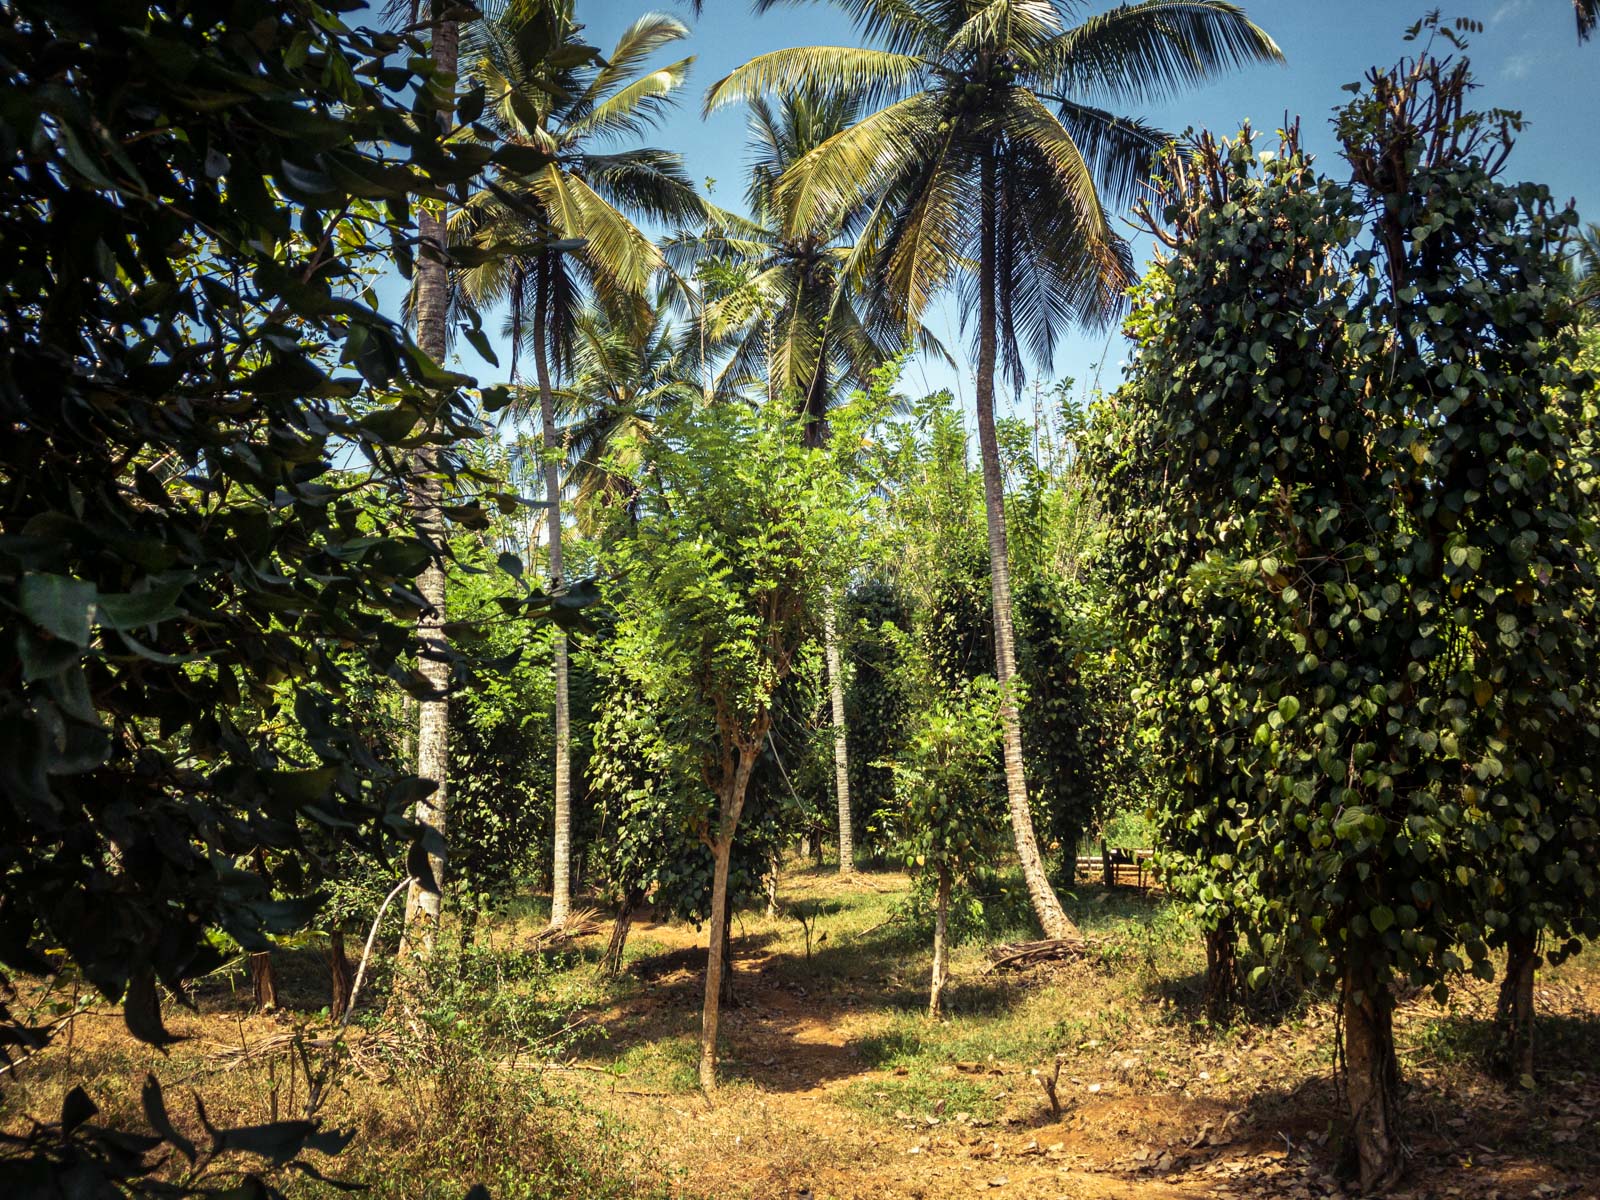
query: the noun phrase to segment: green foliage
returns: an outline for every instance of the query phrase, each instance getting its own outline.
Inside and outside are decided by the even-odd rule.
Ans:
[[[875,855],[885,855],[892,849],[885,835],[893,814],[894,790],[892,773],[886,765],[904,746],[910,711],[897,674],[897,643],[891,630],[906,633],[911,619],[905,600],[893,584],[883,579],[867,579],[851,588],[842,607],[841,634],[852,670],[847,676],[846,717],[850,751],[850,794],[857,831],[856,845]]]
[[[1069,877],[1079,838],[1107,812],[1143,806],[1154,786],[1129,699],[1135,680],[1110,611],[1104,583],[1090,570],[1104,520],[1078,463],[1084,426],[1064,384],[1051,391],[1059,411],[1031,430],[1014,421],[1001,424],[1009,487],[1007,522],[1016,584],[1014,602],[1027,768],[1036,823],[1059,848],[1061,870]],[[946,392],[917,401],[906,416],[880,424],[863,468],[876,487],[868,553],[903,608],[896,626],[912,633],[931,670],[952,684],[993,674],[993,614],[980,473],[968,464],[968,440],[960,411]],[[896,642],[878,637],[860,642],[854,652],[859,681],[887,714],[890,701],[870,663]],[[885,739],[870,757],[853,750],[852,769],[895,757],[899,740]],[[867,732],[881,719],[863,702]],[[851,741],[865,736],[852,716]],[[900,698],[892,719],[910,707]]]
[[[1139,346],[1126,387],[1103,411],[1094,468],[1110,515],[1109,577],[1151,680],[1142,694],[1176,798],[1161,814],[1170,871],[1210,923],[1237,912],[1260,950],[1292,955],[1314,974],[1357,969],[1378,985],[1394,973],[1434,986],[1468,963],[1489,975],[1488,946],[1518,928],[1593,936],[1600,913],[1595,877],[1596,657],[1592,467],[1574,441],[1580,401],[1594,381],[1567,365],[1573,311],[1561,282],[1560,244],[1575,219],[1538,186],[1501,182],[1510,121],[1446,117],[1467,87],[1466,69],[1424,57],[1394,73],[1376,71],[1336,122],[1353,175],[1349,184],[1317,176],[1290,133],[1278,154],[1259,152],[1249,132],[1230,144],[1201,140],[1191,166],[1176,164],[1164,211],[1172,251],[1144,280],[1129,327]]]
[[[1282,61],[1277,45],[1233,4],[1125,5],[1069,27],[1075,6],[1004,0],[976,9],[963,5],[865,5],[845,0],[840,5],[875,47],[796,47],[757,56],[711,87],[707,111],[735,101],[809,93],[819,99],[861,102],[861,118],[790,165],[772,188],[789,238],[836,226],[868,203],[867,230],[877,244],[881,278],[907,330],[914,330],[932,296],[959,282],[965,308],[990,312],[995,323],[973,321],[975,337],[998,333],[1000,355],[1009,376],[1021,386],[1023,351],[1046,363],[1065,328],[1075,320],[1101,321],[1116,308],[1132,275],[1131,256],[1108,213],[1133,198],[1167,136],[1138,120],[1114,116],[1100,106],[1107,94],[1126,100],[1161,95],[1248,63]]]
[[[814,639],[825,587],[838,576],[849,527],[848,493],[827,456],[802,444],[803,424],[775,409],[755,411],[736,402],[668,414],[650,447],[635,519],[620,507],[604,550],[615,626],[602,651],[605,699],[596,726],[595,776],[607,810],[606,854],[619,892],[658,886],[665,900],[696,920],[706,914],[711,881],[711,849],[717,811],[740,771],[747,773],[751,820],[735,845],[733,893],[752,892],[782,841],[789,786],[773,753],[774,738],[791,736],[795,717],[815,710],[822,660]]]
[[[424,788],[363,739],[336,702],[348,681],[341,657],[359,655],[371,673],[419,686],[405,665],[421,603],[411,581],[439,548],[409,534],[403,457],[431,452],[450,489],[449,517],[468,528],[483,521],[485,496],[445,447],[479,434],[469,379],[445,371],[375,310],[364,278],[387,253],[409,271],[415,201],[436,202],[495,160],[490,149],[441,140],[423,40],[345,26],[350,0],[241,0],[225,6],[177,0],[146,5],[18,0],[1,17],[0,143],[11,163],[0,183],[0,418],[6,503],[0,540],[0,641],[14,667],[0,682],[0,958],[9,970],[49,972],[44,950],[60,949],[145,1042],[167,1043],[156,982],[177,993],[218,961],[209,931],[219,927],[249,951],[308,918],[331,844],[382,845]],[[97,1129],[85,1098],[45,1138],[5,1144],[3,1170],[23,1172],[38,1153],[93,1187],[141,1188],[156,1144]],[[304,1122],[246,1139],[280,1164],[322,1134]],[[296,902],[276,899],[259,873],[235,865],[260,848],[289,866]],[[4,1046],[32,1048],[44,1037],[0,1006]]]
[[[913,876],[945,877],[952,883],[963,883],[992,862],[1005,843],[1008,819],[995,787],[996,755],[1000,737],[998,685],[987,675],[960,681],[944,680],[904,637],[901,659],[905,690],[911,699],[911,717],[904,747],[888,765],[893,777],[896,801],[895,846]]]

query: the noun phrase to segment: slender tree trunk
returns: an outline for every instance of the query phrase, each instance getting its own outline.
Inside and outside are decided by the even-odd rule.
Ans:
[[[936,893],[933,960],[930,991],[929,1018],[936,1020],[942,1016],[942,994],[948,978],[948,913],[951,888],[950,872],[948,866],[941,864],[938,873]]]
[[[722,969],[721,1006],[725,1008],[736,1008],[738,1004],[734,989],[736,967],[731,948],[731,929],[733,913],[733,905],[729,902],[725,906],[722,933]]]
[[[348,1009],[353,982],[353,969],[346,952],[343,931],[335,927],[328,933],[329,941],[326,953],[330,978],[330,1020],[339,1021]]]
[[[1236,983],[1237,979],[1236,952],[1237,933],[1232,917],[1222,917],[1215,928],[1205,930],[1207,963],[1204,987],[1205,1006],[1208,1017],[1213,1024],[1222,1025],[1231,1020],[1237,999]]]
[[[750,776],[754,753],[741,752],[735,768],[734,778],[726,783],[727,790],[719,799],[718,830],[714,845],[714,868],[703,1013],[699,1075],[702,1088],[708,1094],[716,1090],[717,1037],[726,945],[724,935],[728,921],[727,889],[733,843]]]
[[[781,859],[779,852],[773,851],[769,861],[769,874],[766,882],[767,902],[766,915],[769,920],[777,918],[778,912],[778,887]]]
[[[417,952],[431,958],[435,945],[447,863],[448,702],[445,696],[449,681],[448,642],[444,629],[446,617],[446,584],[442,556],[445,535],[437,451],[430,447],[419,450],[412,460],[416,477],[413,495],[416,532],[433,552],[418,582],[418,591],[430,608],[419,620],[419,670],[432,694],[418,703],[416,770],[419,776],[436,784],[434,792],[416,803],[415,820],[420,828],[432,880],[414,880],[408,890],[399,957],[403,961]],[[439,364],[446,362],[448,281],[445,259],[446,232],[444,215],[423,207],[418,219],[422,250],[417,263],[417,338],[420,348]],[[435,69],[453,80],[457,67],[457,23],[437,20],[431,33]],[[431,0],[430,20],[436,17],[445,0]],[[441,115],[442,125],[452,119]]]
[[[621,972],[624,950],[636,909],[643,897],[632,889],[628,889],[625,893],[618,913],[615,919],[610,939],[601,964],[605,974],[615,976]]]
[[[554,636],[555,731],[554,842],[550,927],[559,928],[565,924],[571,911],[571,833],[569,667],[566,633],[557,627]],[[551,588],[555,592],[563,587],[560,467],[554,455],[559,444],[550,374],[547,317],[549,297],[548,266],[542,268],[536,289],[533,325],[534,352],[540,400],[547,514],[546,520]]]
[[[1342,1006],[1344,1033],[1344,1084],[1351,1121],[1351,1168],[1363,1194],[1382,1193],[1399,1179],[1405,1168],[1405,1152],[1398,1119],[1399,1069],[1394,1047],[1392,1021],[1393,999],[1387,987],[1355,950],[1346,968]]]
[[[1015,691],[1016,662],[1004,500],[1004,484],[999,457],[994,410],[997,339],[996,316],[997,223],[995,201],[995,165],[992,155],[986,155],[982,167],[979,342],[976,403],[990,559],[995,632],[996,677],[1001,687],[1000,709],[1009,813],[1018,857],[1035,914],[1046,937],[1081,941],[1081,934],[1065,913],[1049,881],[1036,840],[1028,798],[1019,711]]]
[[[256,952],[249,955],[248,968],[252,987],[253,1007],[257,1012],[271,1012],[279,1007],[273,960],[270,952]]]
[[[1492,1063],[1496,1073],[1507,1082],[1531,1085],[1534,1075],[1534,984],[1541,957],[1537,952],[1537,933],[1517,931],[1508,939],[1506,971],[1499,991],[1495,1024],[1497,1042]]]
[[[853,826],[850,791],[844,680],[841,663],[842,655],[838,636],[835,604],[830,596],[823,613],[824,644],[832,712],[835,780],[839,828],[839,871],[842,876],[852,874],[854,870]]]

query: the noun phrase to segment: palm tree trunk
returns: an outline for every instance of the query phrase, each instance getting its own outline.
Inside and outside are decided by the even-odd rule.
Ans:
[[[557,627],[554,636],[555,733],[554,857],[552,875],[551,928],[565,925],[571,910],[571,826],[569,669],[568,646],[565,632]],[[534,356],[539,390],[543,445],[550,577],[552,592],[563,586],[562,539],[559,466],[554,457],[558,439],[550,377],[547,340],[548,268],[545,264],[536,289],[533,323]]]
[[[413,460],[416,477],[413,496],[415,526],[419,537],[435,549],[418,581],[418,591],[429,607],[419,622],[419,671],[430,689],[430,697],[418,702],[416,773],[437,785],[433,793],[417,802],[414,819],[421,829],[432,880],[414,880],[408,889],[400,959],[418,951],[430,958],[434,949],[447,861],[448,702],[444,695],[449,682],[448,641],[443,629],[446,616],[446,584],[442,561],[444,530],[437,453],[432,447],[419,450]],[[417,335],[419,347],[438,364],[445,363],[448,278],[444,257],[446,238],[444,214],[423,208],[418,219],[422,250],[417,267]],[[457,66],[457,23],[439,20],[433,27],[432,45],[435,69],[453,80]],[[442,0],[434,0],[429,13],[436,14]]]
[[[996,677],[1000,685],[1004,759],[1009,811],[1017,853],[1035,914],[1047,938],[1082,940],[1079,931],[1066,915],[1049,882],[1037,844],[1028,800],[1019,712],[1015,696],[1015,648],[1004,502],[1004,486],[998,451],[994,407],[997,336],[996,307],[997,216],[995,207],[996,167],[992,155],[985,155],[982,172],[981,218],[979,359],[976,386],[976,404],[990,560],[995,632]]]
[[[835,604],[830,596],[823,613],[825,653],[832,712],[835,778],[839,827],[839,873],[845,876],[854,872],[854,864],[852,810],[850,794],[845,695],[841,664],[841,651],[837,630]]]

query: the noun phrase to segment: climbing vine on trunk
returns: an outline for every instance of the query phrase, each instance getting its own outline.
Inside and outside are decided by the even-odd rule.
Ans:
[[[1570,366],[1574,309],[1562,280],[1561,245],[1577,219],[1539,186],[1501,181],[1517,116],[1467,110],[1468,65],[1426,51],[1391,70],[1373,70],[1335,120],[1350,178],[1333,180],[1314,171],[1292,127],[1269,155],[1249,130],[1232,143],[1201,137],[1187,160],[1170,159],[1165,193],[1146,218],[1166,250],[1140,288],[1130,328],[1138,346],[1127,384],[1102,416],[1094,469],[1112,504],[1107,563],[1149,678],[1143,708],[1166,746],[1175,800],[1163,812],[1170,874],[1214,919],[1235,920],[1263,958],[1286,958],[1343,988],[1343,1085],[1352,1126],[1350,1167],[1365,1191],[1387,1186],[1406,1165],[1391,1017],[1396,982],[1432,987],[1439,998],[1462,969],[1492,978],[1491,946],[1524,946],[1541,929],[1567,954],[1596,922],[1597,653],[1594,616],[1592,464],[1577,441],[1580,398],[1594,381]],[[1435,38],[1460,42],[1455,29],[1424,23]]]

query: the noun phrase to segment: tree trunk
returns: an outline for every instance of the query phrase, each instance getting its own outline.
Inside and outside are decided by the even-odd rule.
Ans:
[[[558,627],[554,632],[555,737],[554,842],[550,927],[559,928],[567,922],[571,908],[571,823],[569,671],[567,634]],[[559,444],[549,366],[547,314],[549,295],[548,263],[543,265],[537,282],[533,323],[534,354],[540,401],[546,501],[546,521],[551,591],[559,591],[563,585],[560,467],[554,455]]]
[[[778,886],[781,861],[779,853],[774,850],[769,861],[769,872],[766,883],[767,901],[766,915],[769,920],[777,919],[778,911]]]
[[[725,907],[722,937],[722,962],[723,966],[721,996],[721,1006],[725,1008],[736,1008],[738,1004],[734,989],[735,973],[735,963],[731,949],[732,905],[728,903]]]
[[[1516,931],[1508,940],[1506,971],[1499,991],[1495,1024],[1497,1042],[1492,1062],[1495,1073],[1505,1081],[1531,1087],[1534,1076],[1534,985],[1541,957],[1537,952],[1537,932]]]
[[[419,671],[430,689],[430,697],[418,701],[416,773],[437,785],[433,793],[417,802],[414,817],[421,832],[432,880],[414,880],[407,892],[404,927],[399,953],[401,962],[417,952],[431,958],[435,945],[447,863],[448,702],[445,696],[449,681],[448,642],[444,629],[446,617],[446,584],[442,557],[445,534],[437,450],[426,446],[415,453],[414,522],[419,537],[431,548],[429,561],[418,581],[418,591],[429,607],[419,621]],[[445,254],[447,241],[444,215],[424,207],[417,218],[422,248],[417,265],[417,338],[419,347],[441,366],[446,362],[448,282]],[[457,66],[457,23],[437,20],[431,33],[435,69],[453,80]],[[436,16],[444,0],[432,0],[430,20]],[[439,118],[446,129],[453,115]]]
[[[850,792],[844,682],[841,665],[841,651],[837,631],[835,605],[830,597],[823,612],[824,641],[833,723],[834,768],[839,826],[839,874],[848,875],[854,872],[853,826]]]
[[[1205,930],[1205,942],[1207,961],[1204,989],[1205,1010],[1209,1019],[1214,1025],[1225,1025],[1231,1020],[1237,1000],[1236,929],[1232,917],[1220,918],[1217,927]]]
[[[946,865],[940,865],[936,893],[933,960],[930,991],[929,1018],[937,1021],[942,1015],[942,995],[948,976],[947,947],[948,913],[951,885],[950,871]]]
[[[271,1012],[279,1007],[273,963],[270,952],[257,952],[249,954],[248,965],[249,975],[252,987],[254,1010],[261,1012]]]
[[[714,868],[703,1013],[699,1075],[702,1088],[708,1094],[716,1090],[717,1036],[726,944],[722,935],[728,923],[727,889],[732,846],[750,777],[754,754],[740,752],[733,779],[726,782],[724,794],[719,799],[719,817],[717,837],[713,846]]]
[[[1394,1047],[1392,1021],[1393,999],[1386,985],[1380,982],[1377,973],[1355,956],[1346,967],[1342,1003],[1344,1034],[1344,1084],[1351,1121],[1349,1163],[1363,1195],[1384,1192],[1402,1176],[1405,1164],[1405,1151],[1400,1132],[1398,1114],[1399,1071]]]
[[[630,889],[625,893],[618,913],[614,921],[610,939],[601,964],[605,974],[612,976],[620,974],[625,946],[631,927],[635,910],[642,897]]]
[[[339,1021],[348,1010],[353,982],[353,969],[346,952],[343,931],[336,928],[329,931],[329,939],[326,954],[330,978],[330,1002],[329,1006],[330,1020]]]
[[[979,357],[976,385],[976,404],[990,560],[995,632],[996,677],[1001,689],[1001,714],[1008,806],[1017,853],[1035,915],[1046,937],[1081,941],[1081,934],[1065,913],[1049,881],[1036,840],[1026,784],[1020,718],[1015,691],[1015,651],[1004,500],[1004,486],[998,450],[994,408],[997,339],[996,318],[996,258],[995,164],[992,155],[985,155],[982,168],[980,278]]]

